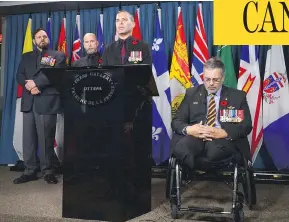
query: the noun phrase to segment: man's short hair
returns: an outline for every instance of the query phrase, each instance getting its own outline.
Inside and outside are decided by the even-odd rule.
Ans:
[[[129,20],[132,22],[134,22],[134,16],[127,11],[125,10],[120,10],[120,12],[119,10],[117,14],[121,13],[122,12],[128,13],[129,17]]]
[[[83,35],[83,40],[84,42],[84,38],[89,35],[90,35],[94,36],[97,41],[97,37],[95,33],[85,33],[84,37]]]
[[[39,28],[35,30],[33,34],[33,39],[35,39],[35,35],[39,32],[41,31],[45,31],[46,33],[46,30],[42,28]]]
[[[211,58],[204,63],[204,69],[217,69],[217,68],[221,69],[221,72],[223,76],[225,73],[225,68],[224,64],[220,58],[216,57],[213,57]]]

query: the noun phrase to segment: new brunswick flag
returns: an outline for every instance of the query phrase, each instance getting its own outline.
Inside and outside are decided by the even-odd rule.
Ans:
[[[170,71],[170,81],[171,99],[172,113],[172,117],[174,116],[179,106],[183,99],[185,94],[186,88],[190,88],[192,85],[190,79],[190,73],[188,61],[188,57],[186,41],[185,37],[184,26],[182,17],[181,6],[178,9],[178,21],[173,53],[171,66]]]

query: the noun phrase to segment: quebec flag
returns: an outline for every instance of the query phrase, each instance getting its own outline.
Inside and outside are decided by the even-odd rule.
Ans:
[[[159,96],[153,98],[153,109],[152,116],[153,114],[152,131],[152,153],[156,166],[167,160],[170,156],[170,141],[172,132],[171,127],[171,109],[170,100],[171,102],[170,94],[168,65],[167,58],[165,52],[164,40],[162,34],[160,25],[159,16],[156,16],[154,38],[152,49],[152,71],[155,79],[159,94]]]
[[[282,46],[273,46],[267,51],[267,56],[265,72],[263,86],[263,111],[264,143],[267,149],[273,160],[275,165],[279,170],[289,168],[289,138],[288,134],[289,130],[289,105],[288,101],[289,95],[289,88],[287,75],[284,57],[283,50]]]

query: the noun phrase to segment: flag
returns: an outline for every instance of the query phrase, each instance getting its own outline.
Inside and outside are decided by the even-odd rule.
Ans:
[[[20,111],[21,107],[22,94],[23,90],[22,86],[18,84],[17,91],[16,107],[15,118],[14,128],[13,141],[13,145],[16,152],[20,160],[23,160],[23,148],[22,144],[23,138],[23,113]],[[33,51],[32,34],[31,25],[32,27],[32,20],[30,17],[28,20],[24,41],[22,54]]]
[[[98,51],[101,56],[104,50],[104,44],[103,29],[103,15],[101,12],[97,28],[97,39],[99,44],[98,45],[97,51]]]
[[[53,49],[52,39],[51,26],[51,18],[49,17],[47,21],[47,26],[46,31],[47,29],[47,35],[49,39],[49,49]]]
[[[192,78],[191,80],[194,86],[198,85],[203,84],[203,66],[205,62],[209,59],[209,54],[205,29],[203,20],[202,11],[202,5],[200,2],[198,5],[197,18],[197,22],[195,27],[194,36],[194,42],[192,59],[192,63],[191,72]]]
[[[71,61],[72,63],[80,59],[81,57],[81,47],[80,30],[80,14],[76,15],[76,21],[74,33],[74,39],[72,49],[72,54]]]
[[[282,46],[273,46],[267,51],[267,56],[265,72],[263,84],[263,116],[264,138],[264,143],[268,151],[271,156],[274,163],[278,170],[285,169],[289,169],[289,138],[288,134],[289,130],[289,105],[288,101],[289,95],[289,88],[287,75],[283,50]]]
[[[68,57],[66,36],[66,18],[64,17],[62,21],[60,33],[58,41],[58,45],[57,50],[62,52],[66,55],[67,59],[66,62],[68,65]]]
[[[182,16],[181,7],[178,7],[178,19],[176,35],[170,71],[170,85],[171,97],[172,115],[174,116],[178,108],[184,97],[186,89],[191,87],[191,81],[189,68],[188,61],[188,56],[185,36],[184,27]]]
[[[64,140],[63,142],[64,130],[64,118],[63,114],[58,114],[57,117],[56,130],[54,146],[56,155],[57,155],[59,161],[61,162],[63,159],[63,148]],[[67,65],[68,63],[68,56],[66,38],[66,18],[64,17],[62,21],[61,29],[58,42],[58,46],[57,49],[65,54],[67,58],[66,63]],[[79,30],[78,28],[78,32],[79,34]],[[77,20],[76,23],[77,25]]]
[[[170,157],[170,140],[172,132],[170,124],[171,124],[171,112],[167,112],[170,110],[170,100],[171,102],[170,93],[170,87],[169,74],[167,64],[167,57],[165,52],[165,48],[163,36],[161,29],[159,20],[159,16],[156,16],[155,24],[155,28],[154,39],[152,49],[152,70],[156,83],[158,89],[159,95],[158,97],[153,97],[152,128],[152,153],[154,161],[158,165],[166,160]]]
[[[223,84],[226,86],[234,88],[237,88],[237,80],[234,68],[234,66],[232,54],[232,47],[229,45],[223,45],[225,46],[220,46],[218,50],[218,57],[220,57],[225,67],[225,79]]]
[[[132,36],[137,39],[140,40],[142,40],[141,29],[140,30],[139,17],[139,8],[137,8],[134,18],[135,26],[133,29]]]
[[[262,113],[262,95],[260,74],[259,67],[257,47],[255,46],[242,46],[241,58],[239,71],[238,82],[238,86],[237,84],[238,89],[243,90],[247,95],[247,99],[251,115],[253,127],[252,131],[248,137],[250,144],[252,160],[254,164],[256,158],[263,141],[263,136]]]

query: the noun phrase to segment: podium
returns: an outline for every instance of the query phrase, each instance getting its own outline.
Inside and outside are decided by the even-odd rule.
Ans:
[[[107,221],[126,221],[151,211],[151,200],[152,130],[152,110],[151,97],[158,95],[150,65],[123,65],[121,66],[93,67],[45,68],[41,69],[60,94],[63,107],[64,121],[63,183],[63,217]]]

